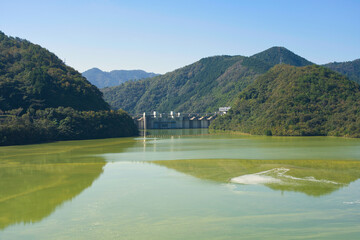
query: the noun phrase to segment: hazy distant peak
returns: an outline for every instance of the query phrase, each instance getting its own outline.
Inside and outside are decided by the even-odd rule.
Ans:
[[[95,67],[90,69],[85,71],[84,73],[87,72],[104,72],[100,69]]]
[[[109,72],[103,71],[101,69],[97,68],[92,68],[82,73],[83,76],[87,78],[90,82],[99,88],[109,87],[114,86],[120,85],[120,84],[130,80],[139,80],[141,79],[153,77],[159,75],[151,72],[150,73],[143,70],[113,70]]]

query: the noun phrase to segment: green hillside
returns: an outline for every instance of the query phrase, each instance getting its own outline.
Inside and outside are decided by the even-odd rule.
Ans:
[[[130,81],[126,82],[119,86],[100,89],[104,94],[105,100],[110,104],[113,109],[124,109],[129,112],[134,113],[133,109],[134,110],[137,104],[145,93],[151,82],[147,80],[140,80],[136,81]]]
[[[6,36],[4,33],[0,32],[0,109],[2,111],[19,108],[27,109],[30,107],[36,109],[41,109],[60,106],[69,107],[79,110],[105,110],[109,109],[108,105],[102,98],[102,93],[94,86],[87,81],[81,74],[70,67],[65,65],[61,60],[52,53],[38,45],[33,44],[26,40]]]
[[[347,76],[350,80],[354,81],[360,84],[360,59],[356,59],[358,60],[343,62],[336,62],[330,63],[323,65],[323,66],[331,69],[342,74]]]
[[[61,140],[67,140],[133,136],[137,134],[137,129],[131,117],[123,111],[109,111],[109,106],[103,99],[100,91],[72,68],[67,66],[51,52],[39,46],[18,38],[7,37],[4,33],[0,32],[0,145],[9,145],[37,143]]]
[[[277,48],[272,48],[252,57],[236,56],[219,56],[204,58],[199,61],[169,73],[149,79],[146,79],[135,82],[128,82],[116,87],[103,89],[104,97],[113,109],[121,108],[131,113],[141,113],[145,111],[151,111],[155,110],[161,112],[175,111],[184,112],[196,112],[201,113],[217,111],[219,107],[230,106],[241,91],[259,76],[269,70],[273,63],[266,58],[273,54],[278,54]],[[313,64],[284,48],[279,48],[285,62],[297,64]],[[274,55],[274,59],[280,56]]]
[[[360,137],[360,85],[335,72],[326,68],[314,65],[305,67],[295,67],[287,65],[277,65],[250,85],[241,93],[236,102],[228,114],[215,120],[210,127],[216,130],[230,130],[253,134],[268,135],[322,135],[343,136]]]

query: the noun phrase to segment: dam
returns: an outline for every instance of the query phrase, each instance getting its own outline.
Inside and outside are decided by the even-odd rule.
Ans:
[[[181,129],[204,128],[208,128],[212,120],[214,120],[219,113],[203,113],[205,114],[197,113],[174,113],[172,110],[169,114],[163,113],[158,113],[155,111],[152,113],[144,113],[140,115],[133,117],[135,123],[139,129]]]

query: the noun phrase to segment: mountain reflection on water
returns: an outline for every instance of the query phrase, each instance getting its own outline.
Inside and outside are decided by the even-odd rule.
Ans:
[[[107,152],[120,152],[134,143],[134,141],[129,139],[105,139],[107,140],[74,141],[35,145],[7,147],[1,147],[2,153],[0,157],[0,229],[3,229],[10,225],[17,223],[32,223],[40,221],[49,215],[66,201],[73,199],[85,189],[91,186],[94,181],[103,173],[103,168],[106,163],[104,159],[96,154]]]
[[[194,159],[190,160],[154,161],[152,162],[201,179],[210,180],[226,183],[228,182],[244,184],[263,184],[275,190],[301,192],[311,196],[319,196],[328,194],[360,178],[360,161],[340,160],[252,160],[230,159]]]

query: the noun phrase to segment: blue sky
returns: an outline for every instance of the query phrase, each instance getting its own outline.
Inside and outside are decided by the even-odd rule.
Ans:
[[[82,72],[94,66],[107,71],[118,69],[141,69],[158,73],[164,73],[192,63],[204,57],[216,55],[240,55],[249,56],[273,46],[283,46],[315,63],[321,64],[336,61],[347,61],[360,58],[360,0],[344,0],[338,1],[326,0],[285,0],[174,0],[163,1],[157,0],[140,1],[92,0],[52,0],[36,1],[0,0],[1,11],[0,18],[0,30],[9,35],[27,39],[44,47],[55,53],[69,65]]]

